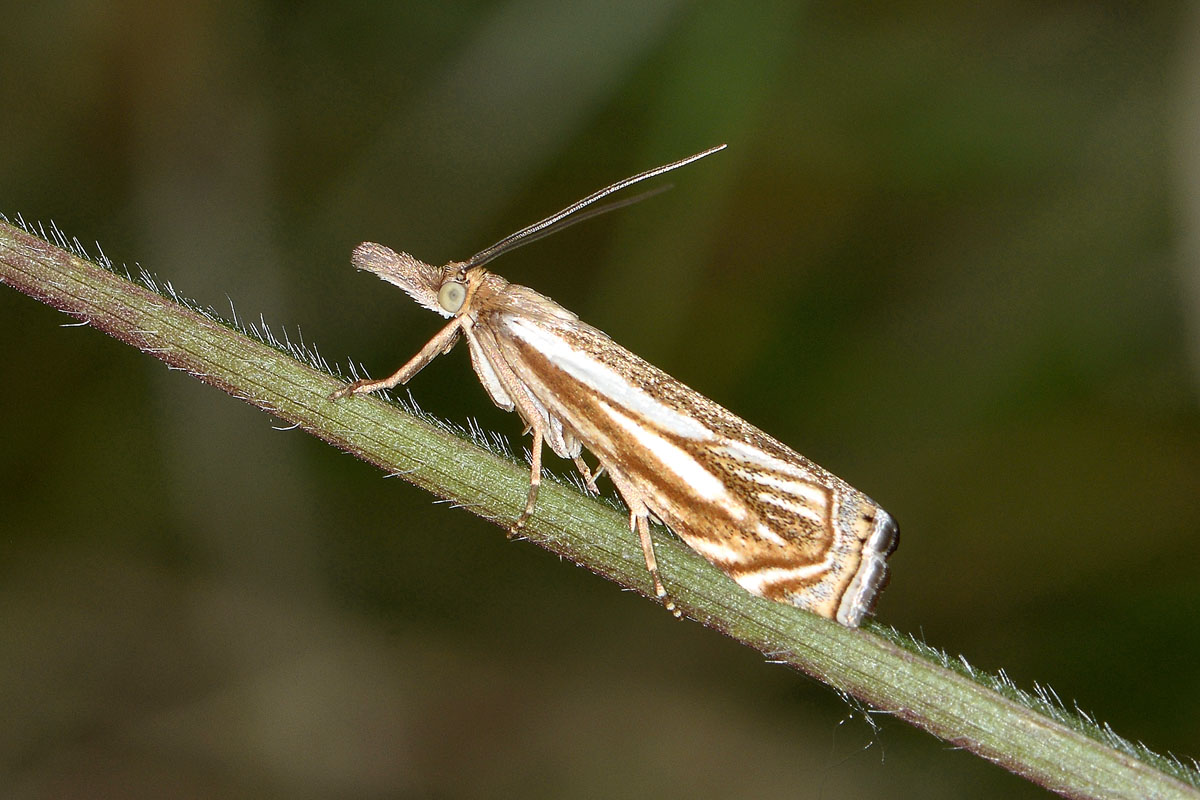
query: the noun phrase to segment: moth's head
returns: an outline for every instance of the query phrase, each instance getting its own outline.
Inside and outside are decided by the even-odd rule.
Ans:
[[[440,268],[440,281],[436,291],[437,312],[447,317],[464,315],[469,313],[482,287],[486,284],[505,283],[501,278],[490,273],[481,266],[471,266],[469,262],[451,262]]]
[[[442,267],[431,266],[406,253],[398,253],[380,244],[364,242],[353,250],[352,263],[356,268],[374,273],[384,280],[400,287],[422,306],[445,317],[453,317],[461,311],[486,273],[482,268],[467,269],[464,264],[453,262]]]

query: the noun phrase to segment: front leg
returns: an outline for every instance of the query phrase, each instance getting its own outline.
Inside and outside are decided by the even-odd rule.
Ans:
[[[440,354],[448,352],[456,342],[461,329],[460,319],[454,319],[440,331],[412,358],[388,378],[377,380],[362,379],[349,384],[332,393],[328,398],[332,401],[354,394],[362,394],[395,387],[396,385],[405,383],[418,373],[423,367]]]

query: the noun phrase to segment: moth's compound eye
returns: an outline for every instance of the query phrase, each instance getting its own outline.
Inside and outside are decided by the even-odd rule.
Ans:
[[[455,313],[462,307],[466,297],[466,288],[463,284],[452,281],[444,284],[440,289],[438,295],[438,301],[440,306],[448,312]]]

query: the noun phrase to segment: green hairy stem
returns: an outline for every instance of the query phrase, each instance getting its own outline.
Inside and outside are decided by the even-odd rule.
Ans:
[[[745,592],[703,558],[660,529],[654,533],[660,568],[685,615],[798,669],[878,711],[897,716],[959,748],[966,749],[1048,789],[1070,797],[1139,798],[1200,798],[1197,772],[1118,737],[1106,727],[1061,705],[1049,690],[1025,693],[1002,677],[986,675],[888,627],[870,622],[855,631],[792,607],[770,602]],[[55,230],[47,239],[0,221],[0,281],[300,428],[331,444],[504,527],[523,509],[529,479],[527,466],[480,446],[461,432],[415,411],[373,395],[329,401],[329,394],[343,385],[317,356],[274,340],[266,330],[241,330],[156,285],[147,275],[139,282],[91,260]],[[651,596],[652,589],[641,551],[623,512],[570,486],[548,481],[523,532],[528,539],[627,588]]]

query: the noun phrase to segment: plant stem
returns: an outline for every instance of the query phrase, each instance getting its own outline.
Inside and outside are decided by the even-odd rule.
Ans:
[[[1197,772],[1125,741],[1042,692],[1035,698],[1000,677],[983,675],[933,649],[876,623],[854,631],[800,610],[750,595],[680,542],[659,530],[654,533],[660,568],[677,603],[687,615],[882,711],[897,716],[960,748],[967,749],[1053,791],[1072,797],[1138,798],[1199,798]],[[81,249],[52,230],[53,243],[0,221],[0,280],[236,397],[295,424],[331,444],[502,526],[522,510],[528,483],[528,467],[479,446],[441,424],[372,395],[330,402],[328,395],[342,385],[316,356],[274,342],[264,330],[257,339],[199,309],[83,258]],[[651,588],[636,537],[630,534],[625,514],[570,487],[545,482],[525,534],[534,542],[625,587],[649,596]]]

